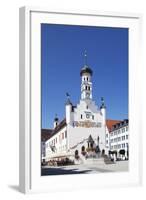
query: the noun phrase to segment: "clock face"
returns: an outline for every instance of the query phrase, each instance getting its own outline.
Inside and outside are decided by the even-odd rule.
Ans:
[[[89,119],[90,115],[88,114],[86,114],[86,118]]]

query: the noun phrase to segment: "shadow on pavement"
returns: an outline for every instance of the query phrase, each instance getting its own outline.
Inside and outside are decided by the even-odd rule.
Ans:
[[[41,173],[42,176],[49,175],[57,175],[72,174],[84,174],[89,172],[92,170],[77,171],[76,170],[78,169],[69,169],[57,168],[53,167],[55,168],[42,168]]]

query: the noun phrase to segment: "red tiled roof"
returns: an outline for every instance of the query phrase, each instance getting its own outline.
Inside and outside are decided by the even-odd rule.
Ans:
[[[122,122],[119,120],[114,120],[108,119],[107,121],[106,119],[106,124],[109,131],[113,128],[111,127],[116,124]]]

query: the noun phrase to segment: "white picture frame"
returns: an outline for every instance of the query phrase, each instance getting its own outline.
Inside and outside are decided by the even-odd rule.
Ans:
[[[20,184],[19,187],[21,192],[26,193],[58,191],[66,190],[65,191],[80,189],[94,189],[106,187],[128,186],[140,184],[142,179],[142,155],[141,157],[142,131],[140,125],[140,120],[141,116],[140,114],[141,96],[139,79],[140,81],[139,73],[141,66],[140,60],[141,52],[141,23],[142,17],[140,14],[122,13],[91,11],[57,11],[44,8],[22,7],[24,8],[20,8],[20,84],[20,131],[19,150],[20,154],[19,161],[20,170],[19,179]],[[129,108],[130,130],[130,152],[129,171],[121,173],[107,173],[87,175],[49,176],[41,177],[40,172],[40,157],[41,153],[40,142],[40,83],[40,23],[53,23],[62,24],[85,25],[121,27],[125,27],[129,28]]]

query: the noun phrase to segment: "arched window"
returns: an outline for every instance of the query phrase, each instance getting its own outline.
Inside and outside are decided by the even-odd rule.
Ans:
[[[102,155],[106,154],[105,153],[105,150],[103,148],[102,150]]]
[[[78,150],[75,150],[75,158],[78,159],[79,158],[78,154]]]
[[[82,146],[81,149],[82,152],[86,151],[85,150],[85,146]]]

